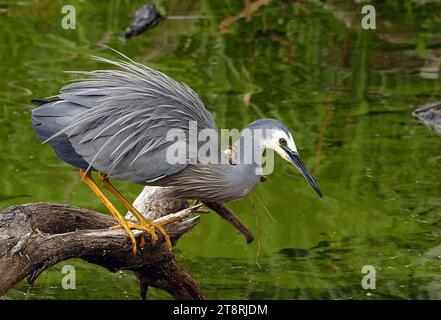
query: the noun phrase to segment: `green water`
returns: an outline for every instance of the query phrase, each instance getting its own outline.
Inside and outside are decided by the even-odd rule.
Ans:
[[[367,31],[360,28],[361,5],[342,1],[274,1],[262,7],[248,19],[240,18],[228,27],[229,33],[220,33],[219,23],[243,10],[243,0],[162,1],[159,5],[171,15],[201,15],[204,19],[166,20],[143,35],[125,43],[119,41],[120,32],[130,23],[130,13],[144,1],[68,1],[77,8],[77,30],[63,30],[60,25],[62,1],[0,1],[0,207],[35,201],[61,202],[105,212],[99,202],[81,181],[76,170],[56,159],[49,147],[39,143],[30,126],[31,99],[52,96],[72,77],[63,70],[88,70],[107,67],[87,58],[91,53],[114,58],[114,54],[99,45],[106,44],[141,62],[154,67],[188,84],[198,92],[220,128],[241,128],[256,118],[271,117],[281,120],[292,130],[302,157],[317,179],[325,196],[321,201],[299,174],[281,159],[277,159],[275,173],[255,190],[253,196],[229,204],[253,231],[257,240],[248,246],[240,234],[214,214],[205,215],[196,229],[182,239],[175,250],[179,264],[191,272],[209,298],[332,299],[441,298],[441,169],[441,138],[413,119],[410,112],[419,104],[441,100],[441,82],[437,77],[441,60],[441,3],[422,1],[373,1],[377,11],[377,29]],[[137,281],[130,272],[113,273],[79,260],[64,262],[77,268],[77,290],[61,289],[61,264],[40,275],[33,287],[24,281],[17,284],[3,299],[138,299]],[[363,265],[376,267],[376,290],[364,290],[361,285]],[[118,183],[120,189],[133,200],[140,190],[140,186]],[[169,299],[167,294],[154,289],[149,292],[151,298]]]

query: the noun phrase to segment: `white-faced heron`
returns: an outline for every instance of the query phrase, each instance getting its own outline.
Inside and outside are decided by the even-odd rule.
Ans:
[[[194,91],[184,84],[179,83],[162,73],[135,62],[124,56],[125,60],[114,61],[98,57],[94,59],[115,65],[120,70],[98,70],[90,72],[78,72],[87,78],[63,87],[57,97],[51,101],[33,100],[39,107],[32,111],[33,127],[41,141],[48,142],[60,159],[80,169],[84,181],[99,198],[112,214],[131,239],[135,255],[137,243],[131,229],[142,230],[150,234],[153,244],[157,239],[156,230],[163,234],[167,246],[171,248],[170,239],[162,227],[170,221],[159,224],[149,221],[138,212],[109,181],[109,177],[138,184],[167,187],[171,196],[198,200],[208,203],[222,203],[248,195],[261,179],[258,169],[262,166],[259,161],[245,162],[240,156],[232,162],[192,162],[187,158],[185,162],[172,163],[167,160],[167,150],[174,143],[167,138],[167,133],[177,128],[185,133],[184,143],[189,143],[189,122],[196,123],[197,130],[210,129],[219,134],[214,120]],[[300,159],[291,133],[281,122],[271,119],[259,119],[246,126],[247,131],[252,133],[265,129],[266,135],[252,135],[252,151],[261,157],[264,150],[271,149],[296,166],[321,198],[322,194],[319,186]],[[91,171],[96,171],[104,188],[111,192],[138,220],[139,224],[128,221],[118,211],[92,179]],[[240,148],[247,142],[243,133],[233,147]],[[226,155],[218,147],[216,151],[218,160]]]

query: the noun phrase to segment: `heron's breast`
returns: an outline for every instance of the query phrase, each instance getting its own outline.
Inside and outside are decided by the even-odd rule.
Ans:
[[[256,174],[256,165],[236,165],[231,171],[229,175],[230,183],[232,192],[235,199],[244,197],[253,191],[253,190],[260,181],[260,175]]]

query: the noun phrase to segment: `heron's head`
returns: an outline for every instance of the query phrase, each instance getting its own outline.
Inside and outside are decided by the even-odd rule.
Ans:
[[[262,139],[262,146],[266,149],[271,149],[278,153],[285,160],[294,165],[305,178],[320,197],[322,197],[322,193],[319,186],[312,175],[302,161],[299,154],[293,137],[289,130],[279,121],[272,119],[259,119],[250,124],[248,127],[264,129],[266,134],[265,133]]]

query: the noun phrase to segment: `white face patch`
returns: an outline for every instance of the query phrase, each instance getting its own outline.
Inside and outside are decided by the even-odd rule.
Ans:
[[[283,150],[280,144],[280,139],[285,139],[287,143],[288,148],[293,151],[297,153],[297,149],[293,138],[291,134],[279,129],[272,129],[272,134],[268,134],[267,137],[263,139],[263,144],[264,148],[266,148],[271,149],[275,151],[284,159],[289,162],[291,162],[285,150]]]

